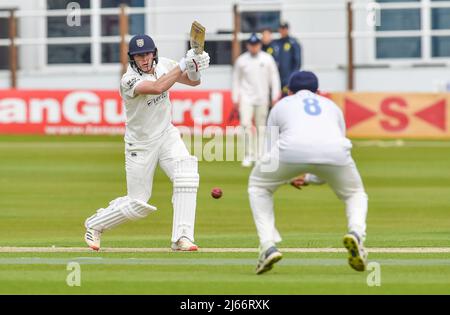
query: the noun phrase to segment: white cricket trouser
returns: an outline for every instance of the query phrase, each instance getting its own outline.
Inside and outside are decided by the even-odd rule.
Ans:
[[[264,105],[256,105],[243,101],[239,104],[240,123],[241,127],[243,127],[245,131],[244,133],[245,141],[245,157],[253,160],[257,160],[261,155],[263,151],[264,143],[264,128],[267,122],[268,106]],[[253,128],[253,119],[256,132]]]
[[[366,220],[368,204],[368,198],[365,192],[360,175],[353,160],[350,164],[344,166],[313,164],[292,164],[279,162],[279,168],[272,172],[265,172],[261,170],[261,164],[257,163],[250,175],[248,188],[250,203],[260,242],[262,248],[267,248],[282,240],[275,226],[273,195],[277,188],[284,184],[289,183],[292,178],[304,173],[311,173],[316,175],[327,182],[340,200],[344,201],[348,225],[348,231],[355,231],[364,241],[366,234]]]
[[[196,168],[196,159],[191,157],[182,139],[178,130],[172,126],[158,139],[146,145],[139,145],[126,143],[125,156],[126,154],[126,173],[128,197],[146,202],[151,198],[154,173],[158,163],[169,178],[173,182],[178,173],[180,161],[188,159],[194,159],[193,166],[189,168],[195,168],[194,175],[198,176]],[[186,236],[192,241],[194,241],[194,230],[196,199],[196,193],[197,189],[196,187],[187,192],[179,194],[180,188],[175,189],[172,200],[174,207],[174,223],[172,235],[172,241],[174,242],[182,236]],[[189,197],[189,202],[185,202],[181,205],[179,200],[185,200]],[[196,180],[198,187],[198,177]]]
[[[173,127],[167,131],[158,139],[145,145],[130,144],[126,143],[125,154],[126,158],[125,161],[128,197],[147,202],[150,198],[152,193],[153,179],[155,170],[158,163],[169,178],[173,181],[173,177],[175,168],[175,162],[179,159],[190,156],[177,128]]]

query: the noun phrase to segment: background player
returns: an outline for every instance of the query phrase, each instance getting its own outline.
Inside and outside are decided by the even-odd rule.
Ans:
[[[191,49],[178,63],[171,60],[159,57],[157,49],[152,39],[146,35],[136,35],[129,41],[129,67],[121,79],[120,92],[126,111],[125,156],[126,162],[127,196],[120,197],[110,202],[108,207],[100,209],[85,221],[86,230],[85,239],[89,247],[97,251],[100,247],[100,237],[103,231],[110,229],[126,221],[144,218],[151,212],[156,211],[156,207],[147,204],[152,192],[152,185],[155,168],[158,163],[173,183],[173,215],[172,250],[193,251],[198,249],[194,242],[194,230],[197,190],[199,183],[196,158],[190,155],[176,128],[171,124],[171,104],[167,90],[177,82],[192,86],[200,84],[200,71],[209,67],[209,56],[206,52],[196,56]]]
[[[261,50],[262,46],[261,42],[256,34],[252,34],[247,43],[247,51],[237,58],[235,63],[233,73],[232,96],[234,107],[239,109],[240,125],[245,129],[245,155],[241,165],[245,167],[250,167],[254,161],[258,159],[261,152],[264,134],[262,129],[266,124],[269,102],[269,95],[272,96],[271,102],[274,103],[280,98],[280,84],[279,75],[275,61],[269,54]],[[256,133],[253,132],[253,118],[256,126]],[[255,141],[254,133],[258,140]]]
[[[291,77],[289,84],[289,96],[277,103],[269,115],[267,129],[275,128],[278,136],[276,143],[268,137],[270,151],[256,165],[250,175],[248,188],[250,203],[260,242],[260,255],[255,273],[260,274],[270,270],[283,256],[274,245],[282,240],[275,226],[273,194],[279,186],[290,182],[297,187],[309,182],[321,183],[326,181],[338,197],[345,203],[348,222],[348,234],[344,236],[344,244],[349,253],[349,263],[352,268],[359,271],[365,270],[367,255],[364,249],[363,244],[366,234],[367,196],[360,176],[350,152],[352,146],[350,141],[345,136],[345,122],[340,108],[330,100],[316,94],[318,87],[317,77],[311,72],[297,71]],[[277,170],[265,172],[263,162],[267,159],[273,166],[273,160],[277,161]],[[296,174],[309,173],[313,174],[301,179],[295,178]]]
[[[289,35],[289,24],[285,22],[280,24],[279,28],[280,38],[272,42],[273,51],[272,55],[276,61],[280,75],[280,77],[282,88],[282,97],[286,96],[288,93],[288,85],[289,79],[292,73],[296,71],[300,70],[302,63],[302,54],[301,47],[297,40]]]
[[[266,28],[261,31],[261,37],[262,49],[263,51],[269,53],[267,54],[273,55],[274,51],[273,50],[272,44],[273,40],[272,38],[273,36],[272,31],[270,28]]]

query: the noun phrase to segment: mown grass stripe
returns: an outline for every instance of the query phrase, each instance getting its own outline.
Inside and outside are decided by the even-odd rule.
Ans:
[[[71,262],[76,262],[82,265],[173,265],[218,266],[247,266],[256,264],[256,259],[242,258],[147,258],[92,258],[88,257],[68,258],[50,258],[29,257],[25,258],[0,258],[0,265],[65,265]],[[429,259],[378,259],[374,262],[378,263],[382,266],[450,266],[450,259],[441,259],[431,258]],[[346,259],[326,258],[285,258],[278,264],[290,266],[342,266],[347,265]]]
[[[91,252],[92,250],[86,247],[0,247],[0,253],[76,253]],[[450,247],[403,247],[399,248],[367,248],[368,252],[375,253],[450,253]],[[113,248],[109,247],[107,248],[102,248],[100,252],[111,253],[159,253],[172,252],[171,248],[146,248],[142,247],[132,248]],[[280,248],[280,251],[288,253],[345,253],[347,249],[341,248]],[[198,252],[213,253],[254,253],[258,252],[258,248],[200,248]]]

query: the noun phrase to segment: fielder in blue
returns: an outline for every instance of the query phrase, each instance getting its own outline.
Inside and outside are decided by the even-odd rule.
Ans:
[[[279,27],[279,31],[281,38],[272,42],[273,56],[277,64],[280,75],[280,77],[282,88],[282,95],[283,97],[288,95],[288,87],[289,79],[292,73],[298,70],[300,70],[302,62],[301,61],[302,58],[301,47],[297,40],[289,35],[289,27],[288,23],[282,23]]]

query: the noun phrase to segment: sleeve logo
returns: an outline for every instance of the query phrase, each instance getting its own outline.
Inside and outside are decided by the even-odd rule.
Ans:
[[[134,77],[132,78],[129,80],[128,80],[126,84],[127,84],[129,88],[132,88],[138,80],[138,78]]]

